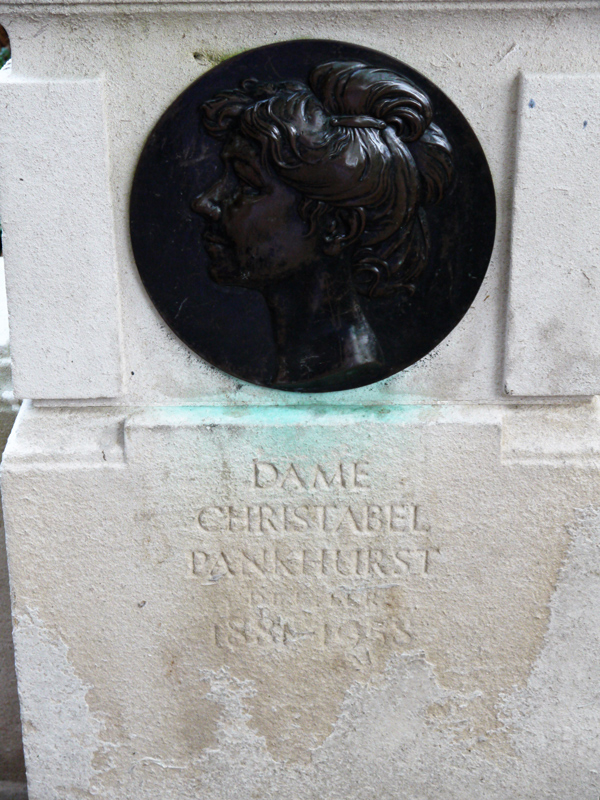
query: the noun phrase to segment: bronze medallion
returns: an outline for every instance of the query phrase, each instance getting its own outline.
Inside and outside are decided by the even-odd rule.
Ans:
[[[422,358],[444,339],[467,312],[483,280],[492,251],[495,229],[495,199],[491,174],[479,142],[463,115],[435,85],[406,65],[374,50],[333,41],[299,40],[253,49],[219,64],[184,91],[159,120],[143,150],[134,179],[131,200],[131,235],[136,262],[146,290],[166,323],[196,353],[225,372],[248,382],[289,391],[316,392],[352,389],[387,378]]]

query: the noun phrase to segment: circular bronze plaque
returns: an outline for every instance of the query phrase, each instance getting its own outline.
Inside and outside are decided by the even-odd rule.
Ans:
[[[301,40],[267,46],[240,54],[207,72],[179,96],[158,122],[142,151],[131,194],[131,235],[136,262],[147,293],[167,324],[195,353],[227,373],[255,384],[291,391],[315,392],[351,389],[384,379],[422,358],[444,339],[468,310],[483,280],[491,256],[495,229],[495,196],[489,168],[478,140],[462,114],[437,87],[410,67],[374,50],[333,41]]]

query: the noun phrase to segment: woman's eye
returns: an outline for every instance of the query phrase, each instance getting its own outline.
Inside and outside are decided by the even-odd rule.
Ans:
[[[261,194],[260,188],[249,183],[245,181],[240,181],[241,189],[242,194],[246,196],[257,196]]]

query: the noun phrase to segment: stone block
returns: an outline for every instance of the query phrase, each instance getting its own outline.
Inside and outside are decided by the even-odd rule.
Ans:
[[[597,770],[600,708],[595,699],[600,638],[597,529],[600,485],[600,420],[596,402],[570,408],[528,409],[433,407],[370,410],[234,409],[76,410],[23,408],[3,461],[3,492],[16,625],[16,640],[30,800],[62,800],[93,794],[107,800],[303,798],[373,797],[544,798],[550,796],[595,798],[600,788]]]
[[[521,80],[518,115],[519,119],[517,162],[512,230],[511,267],[505,373],[506,391],[512,395],[591,395],[600,392],[600,324],[597,312],[599,300],[600,234],[597,223],[597,214],[600,203],[600,75],[524,74]]]
[[[73,220],[73,237],[90,228],[92,235],[51,262],[69,265],[59,282],[76,275],[86,242],[95,242],[87,283],[93,292],[72,293],[68,312],[63,311],[66,294],[56,294],[46,268],[43,282],[27,288],[28,293],[42,290],[45,310],[52,303],[61,310],[61,326],[87,317],[86,306],[95,298],[108,297],[105,312],[95,315],[94,329],[84,337],[73,327],[57,359],[42,360],[37,333],[43,319],[28,328],[34,347],[26,384],[16,385],[20,395],[51,396],[88,398],[94,394],[113,395],[123,404],[221,405],[223,398],[236,405],[295,404],[298,398],[237,382],[196,357],[166,328],[141,286],[129,242],[129,194],[134,171],[145,140],[163,111],[193,80],[227,56],[240,50],[306,35],[350,41],[378,49],[406,62],[436,83],[463,112],[482,143],[493,174],[498,203],[497,244],[485,283],[464,320],[427,358],[379,386],[336,396],[335,403],[372,405],[432,402],[499,402],[504,394],[505,324],[513,205],[519,74],[540,75],[553,86],[557,75],[583,75],[593,88],[600,42],[599,7],[573,0],[563,12],[545,3],[516,4],[499,0],[474,6],[443,1],[423,6],[424,12],[405,0],[370,6],[357,2],[334,14],[327,4],[283,1],[242,8],[238,3],[135,3],[135,7],[121,4],[52,2],[36,4],[39,14],[30,14],[22,2],[2,0],[0,13],[13,41],[13,80],[51,86],[70,95],[61,111],[44,118],[56,141],[64,141],[63,116],[82,126],[94,126],[102,143],[93,160],[72,157],[68,140],[57,163],[62,181],[83,164],[85,177],[97,176],[95,213],[83,213],[82,191],[57,193],[64,220]],[[540,256],[556,239],[540,238],[553,216],[551,212],[539,220],[524,216],[521,222],[534,228],[515,241],[514,279],[527,287],[530,272],[536,287],[549,284],[539,277]],[[564,152],[563,185],[574,153],[587,142],[595,137],[592,112],[586,130],[570,95],[561,102],[578,126],[566,147],[543,147],[537,186],[545,185]],[[593,208],[584,202],[579,218],[570,218],[569,194],[554,192],[570,229],[562,245],[574,254],[594,241],[594,225],[579,234]],[[23,207],[33,210],[44,194],[15,173],[17,184],[2,182],[2,210],[8,221]],[[515,288],[511,305],[510,331],[525,331],[548,309],[553,293],[536,289],[535,301],[524,307]],[[559,274],[561,291],[574,292],[568,302],[587,303],[594,294],[582,273],[574,268],[571,285],[566,273]],[[85,353],[71,377],[77,384],[57,386],[60,361],[67,347]],[[580,386],[512,387],[511,392],[593,392],[590,362]],[[108,334],[121,318],[123,382],[120,388],[115,338]],[[14,245],[13,256],[27,252],[27,264],[14,263],[13,275],[28,275],[35,255]],[[107,229],[115,238],[118,292],[113,278]],[[528,194],[517,204],[516,231],[529,205],[537,207]],[[595,190],[591,183],[594,164],[582,178],[588,203]],[[522,248],[539,239],[541,250],[529,259]],[[111,377],[102,386],[94,385],[111,363]],[[524,342],[523,365],[534,357]],[[75,83],[79,101],[75,99],[65,80]],[[42,346],[57,342],[58,327]],[[536,191],[516,176],[522,191]],[[510,355],[509,370],[522,369]],[[107,177],[105,140],[111,156]],[[588,334],[580,340],[594,353]],[[328,404],[331,399],[312,397],[311,402]],[[551,128],[551,137],[562,136],[562,128]],[[61,248],[63,239],[56,237],[50,247]],[[587,109],[591,94],[578,100]],[[12,254],[8,230],[8,271]],[[103,75],[103,101],[97,76]],[[88,282],[102,276],[99,288]],[[21,131],[19,118],[9,123]]]
[[[42,80],[17,78],[11,73],[0,81],[0,145],[3,154],[0,166],[1,210],[9,303],[14,388],[18,397],[57,398],[96,398],[117,396],[122,385],[118,293],[102,80]]]

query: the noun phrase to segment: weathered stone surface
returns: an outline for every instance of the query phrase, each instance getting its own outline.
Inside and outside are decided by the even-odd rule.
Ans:
[[[456,407],[360,411],[254,410],[181,409],[148,411],[24,409],[5,456],[3,482],[11,573],[15,594],[16,644],[31,800],[72,798],[91,791],[105,798],[260,797],[337,798],[436,796],[468,798],[505,796],[543,798],[551,785],[562,796],[595,797],[600,707],[594,698],[597,664],[595,509],[600,495],[600,460],[594,442],[600,428],[596,403],[570,408],[505,410]],[[548,424],[557,432],[541,453],[529,444],[543,440]],[[554,761],[557,746],[566,748],[559,764]]]
[[[2,224],[11,317],[11,350],[15,390],[19,397],[56,398],[95,398],[116,396],[121,390],[118,291],[111,201],[109,192],[107,140],[103,111],[103,88],[101,80],[49,81],[17,78],[13,70],[0,80],[0,144],[3,154],[0,172]]]
[[[522,76],[519,99],[519,129],[512,237],[511,275],[508,312],[507,360],[505,369],[506,389],[511,395],[591,395],[600,392],[600,328],[596,311],[599,299],[597,277],[600,260],[600,236],[596,222],[600,198],[600,129],[597,110],[600,99],[600,75],[542,75]]]

